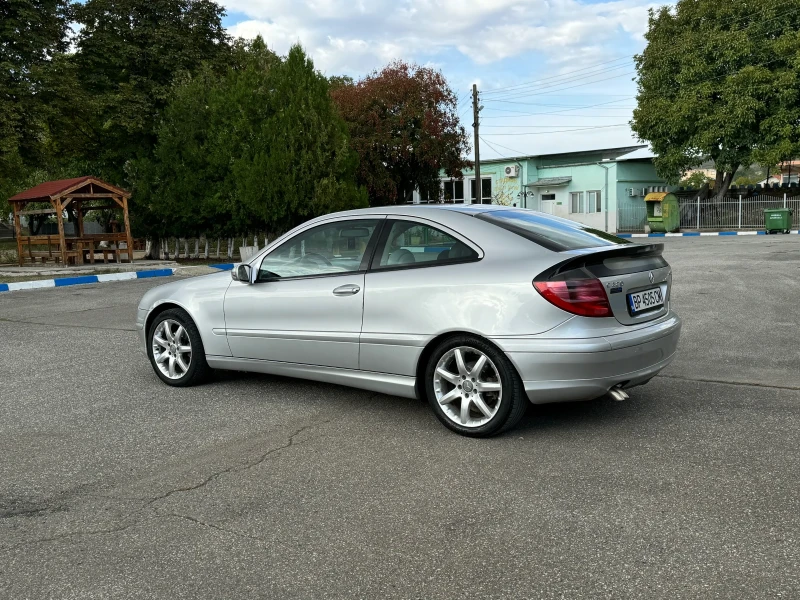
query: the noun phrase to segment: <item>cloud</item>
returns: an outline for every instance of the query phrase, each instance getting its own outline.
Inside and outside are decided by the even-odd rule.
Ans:
[[[245,17],[228,29],[232,35],[250,38],[260,33],[275,51],[284,54],[293,43],[300,42],[313,57],[318,68],[330,74],[341,73],[360,75],[398,58],[426,62],[443,53],[456,52],[477,65],[488,65],[534,52],[542,55],[546,61],[555,64],[585,57],[595,62],[611,55],[621,41],[641,40],[647,25],[647,8],[654,4],[647,0],[617,0],[596,4],[584,4],[576,0],[223,0],[228,12]]]

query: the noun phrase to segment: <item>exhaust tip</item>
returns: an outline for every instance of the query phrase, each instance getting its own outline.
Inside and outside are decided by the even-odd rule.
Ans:
[[[608,394],[613,400],[618,401],[623,401],[629,399],[629,395],[623,390],[619,387],[614,387],[609,390]]]

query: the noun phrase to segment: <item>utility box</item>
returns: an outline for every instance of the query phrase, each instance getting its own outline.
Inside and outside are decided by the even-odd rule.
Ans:
[[[674,232],[678,230],[680,225],[680,216],[678,200],[674,194],[663,192],[650,193],[645,196],[645,202],[647,209],[647,218],[651,231],[656,232]]]
[[[778,232],[782,232],[788,234],[792,225],[793,210],[788,208],[780,208],[776,209],[764,209],[765,225],[765,230],[767,234]]]

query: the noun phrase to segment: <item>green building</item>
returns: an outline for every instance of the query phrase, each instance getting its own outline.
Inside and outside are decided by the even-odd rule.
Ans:
[[[644,197],[648,192],[667,191],[667,183],[657,176],[647,146],[628,146],[575,152],[482,160],[481,165],[481,199],[476,198],[476,184],[473,170],[465,170],[463,178],[456,180],[442,176],[439,197],[422,197],[415,191],[413,203],[441,202],[468,203],[478,202],[511,205],[535,210],[574,220],[598,229],[611,232],[641,229],[644,223],[646,211]]]

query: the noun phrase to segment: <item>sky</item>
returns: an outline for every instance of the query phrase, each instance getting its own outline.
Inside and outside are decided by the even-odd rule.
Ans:
[[[627,125],[636,99],[632,55],[644,49],[648,9],[662,3],[645,0],[617,0],[602,2],[590,0],[221,0],[227,11],[224,23],[231,35],[250,38],[260,34],[274,51],[284,55],[292,44],[299,42],[313,59],[316,67],[327,75],[346,74],[358,79],[398,58],[441,70],[459,99],[459,113],[472,138],[471,86],[477,84],[481,94],[481,157],[485,159],[620,146],[639,143]]]

